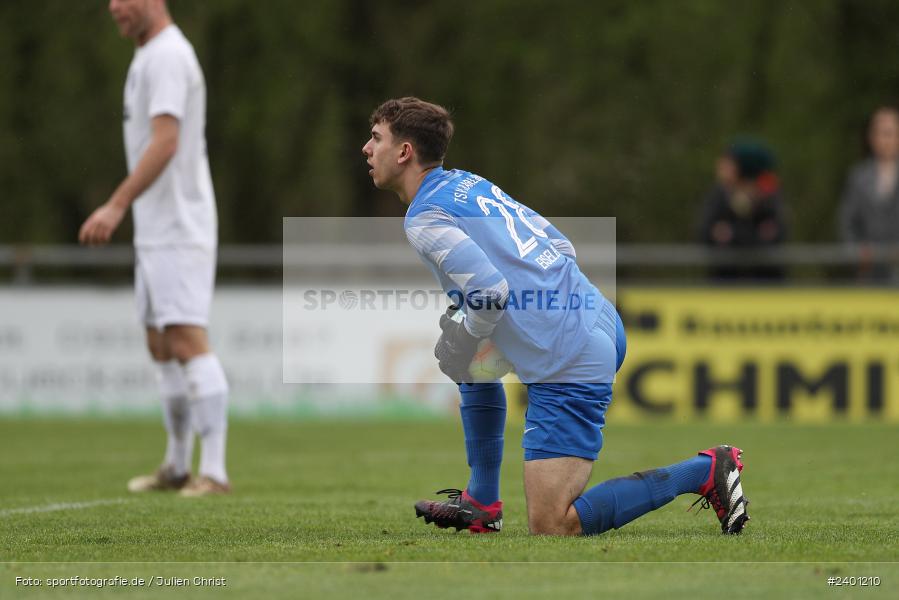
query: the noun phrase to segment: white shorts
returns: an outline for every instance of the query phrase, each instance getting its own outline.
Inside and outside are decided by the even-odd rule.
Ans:
[[[170,325],[184,325],[207,326],[215,279],[216,265],[216,250],[199,247],[173,246],[169,247],[135,248],[135,291],[139,319],[148,327],[160,329]]]

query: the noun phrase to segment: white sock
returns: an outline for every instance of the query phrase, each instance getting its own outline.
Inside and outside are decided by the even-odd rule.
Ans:
[[[201,441],[200,475],[209,477],[221,483],[227,483],[228,479],[225,467],[225,449],[226,445],[228,385],[223,369],[215,354],[209,353],[194,357],[185,364],[185,372],[191,392],[191,410],[195,431],[200,435]]]
[[[182,475],[190,472],[193,446],[193,433],[191,428],[190,409],[188,398],[189,393],[187,380],[183,368],[177,360],[165,362],[157,362],[157,376],[159,388],[162,398],[164,424],[168,435],[164,464],[171,466],[177,475]]]

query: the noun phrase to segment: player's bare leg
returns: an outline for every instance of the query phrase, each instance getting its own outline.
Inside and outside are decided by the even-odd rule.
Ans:
[[[203,327],[192,325],[167,325],[162,333],[167,352],[182,363],[186,363],[195,357],[210,353],[207,330]]]
[[[524,468],[524,481],[530,534],[570,536],[582,534],[581,524],[573,504],[574,500],[582,494],[592,473],[593,461],[577,457],[561,457],[526,461]]]
[[[188,386],[182,365],[168,352],[162,332],[154,327],[147,327],[146,332],[147,346],[156,366],[158,383],[162,399],[163,417],[167,435],[166,453],[161,466],[155,473],[136,477],[129,481],[128,489],[133,492],[158,491],[173,491],[183,488],[189,481],[193,442],[188,397]]]
[[[226,445],[228,384],[218,358],[210,350],[206,328],[194,325],[170,325],[164,328],[164,338],[166,349],[183,367],[190,390],[190,410],[195,431],[201,438],[201,451],[199,477],[189,483],[180,493],[185,496],[198,496],[227,493],[231,490],[225,467],[225,449]]]

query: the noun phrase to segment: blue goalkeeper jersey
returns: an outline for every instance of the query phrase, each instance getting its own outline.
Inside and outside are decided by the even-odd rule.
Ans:
[[[490,181],[467,171],[436,168],[425,177],[407,212],[404,225],[407,238],[433,272],[452,302],[464,306],[466,329],[477,337],[490,337],[514,366],[519,378],[526,383],[612,383],[616,367],[615,362],[590,356],[591,338],[599,327],[615,341],[616,310],[578,268],[575,250],[567,238],[542,216],[507,195]]]

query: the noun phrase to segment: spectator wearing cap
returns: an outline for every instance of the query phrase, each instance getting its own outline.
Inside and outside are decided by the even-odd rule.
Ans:
[[[699,234],[701,242],[715,248],[747,249],[773,247],[783,242],[787,235],[786,217],[779,182],[775,169],[775,159],[769,148],[761,141],[741,139],[731,143],[718,158],[716,166],[716,183],[706,196],[700,218]],[[743,280],[769,281],[783,279],[783,268],[777,265],[716,265],[711,274],[717,280]]]
[[[896,182],[899,171],[899,109],[892,107],[880,107],[872,113],[867,129],[866,143],[868,157],[853,167],[850,171],[843,191],[840,212],[840,229],[842,240],[858,246],[860,261],[857,269],[861,280],[871,283],[899,283],[899,265],[873,261],[873,246],[879,244],[894,244],[899,242],[899,187]]]

